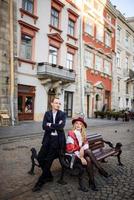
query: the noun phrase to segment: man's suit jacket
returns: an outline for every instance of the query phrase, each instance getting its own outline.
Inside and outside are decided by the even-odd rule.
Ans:
[[[45,130],[45,131],[42,143],[45,148],[46,148],[47,150],[50,145],[50,138],[54,136],[51,136],[51,133],[56,131],[54,130],[56,130],[58,134],[59,148],[64,151],[65,151],[66,141],[64,130],[64,128],[66,121],[66,115],[63,111],[59,110],[57,112],[55,119],[55,123],[53,123],[53,117],[52,110],[50,110],[45,113],[42,126],[43,130]],[[51,123],[51,127],[47,126],[47,123]],[[62,123],[59,122],[62,121]]]

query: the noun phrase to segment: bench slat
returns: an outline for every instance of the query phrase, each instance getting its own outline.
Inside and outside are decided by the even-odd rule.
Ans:
[[[107,149],[97,152],[93,152],[97,160],[101,160],[110,156],[114,155],[116,153],[115,149]]]

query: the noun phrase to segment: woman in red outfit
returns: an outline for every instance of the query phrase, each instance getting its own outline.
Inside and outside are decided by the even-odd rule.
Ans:
[[[93,191],[94,190],[97,191],[94,178],[93,165],[94,164],[98,170],[100,174],[106,177],[108,177],[108,175],[106,171],[102,168],[89,148],[89,146],[86,135],[86,131],[87,125],[83,118],[79,117],[77,118],[72,120],[73,128],[72,130],[68,132],[68,135],[66,145],[66,152],[71,153],[73,153],[77,156],[75,157],[81,160],[82,165],[85,165],[89,176],[89,185]]]

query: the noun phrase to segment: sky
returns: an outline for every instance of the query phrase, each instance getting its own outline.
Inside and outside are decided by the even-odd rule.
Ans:
[[[116,8],[121,11],[122,15],[124,13],[126,14],[123,16],[128,17],[134,17],[134,0],[110,0],[112,4],[118,6]]]

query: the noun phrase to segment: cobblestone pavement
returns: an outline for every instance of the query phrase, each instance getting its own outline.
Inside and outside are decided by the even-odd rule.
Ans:
[[[99,175],[95,168],[95,178],[97,186],[99,191],[95,192],[90,189],[86,194],[78,190],[78,182],[76,177],[71,177],[70,175],[66,175],[67,185],[62,186],[57,183],[60,171],[60,166],[58,161],[56,160],[53,165],[54,182],[45,184],[40,192],[34,193],[31,190],[41,172],[39,168],[36,168],[35,172],[35,176],[32,176],[27,173],[30,168],[30,148],[34,146],[39,150],[40,145],[41,143],[42,135],[26,137],[21,137],[14,140],[5,140],[7,139],[0,140],[0,200],[65,200],[89,200],[87,199],[94,200],[134,200],[134,125],[133,121],[131,122],[127,122],[120,125],[118,124],[111,126],[92,127],[89,132],[94,133],[101,133],[105,139],[113,142],[114,144],[119,141],[123,144],[123,152],[121,157],[124,165],[123,167],[117,165],[117,161],[115,157],[108,158],[108,162],[101,164],[112,176],[107,179]],[[88,180],[86,174],[85,175],[84,183],[88,185]]]

